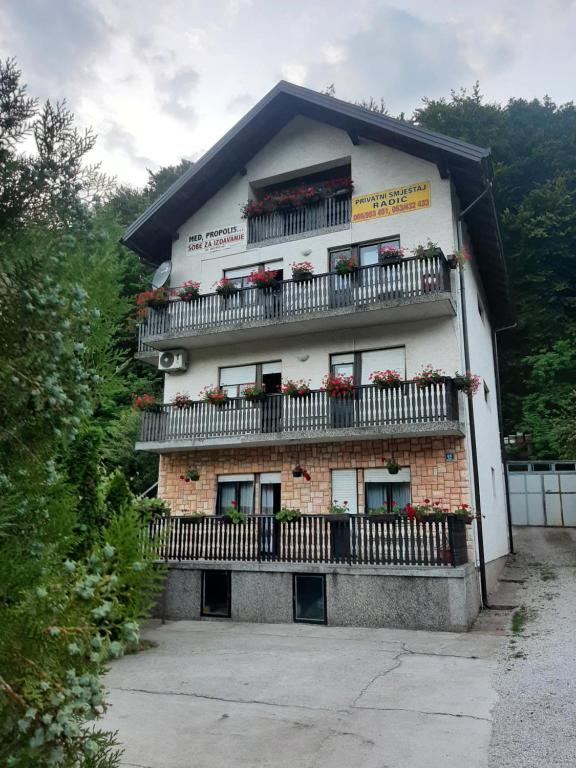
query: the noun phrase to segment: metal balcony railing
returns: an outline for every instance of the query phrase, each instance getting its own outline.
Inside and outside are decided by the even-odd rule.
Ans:
[[[159,559],[167,561],[194,561],[199,560],[222,561],[325,563],[364,565],[458,566],[467,563],[466,524],[460,516],[446,515],[438,520],[425,519],[419,522],[404,515],[321,515],[303,515],[291,522],[278,522],[273,516],[249,515],[244,523],[233,523],[224,517],[211,517],[189,516],[156,518],[149,524],[149,534]]]
[[[142,413],[139,441],[157,443],[199,439],[234,437],[249,435],[270,434],[308,433],[312,436],[327,430],[349,429],[358,430],[390,425],[410,425],[434,422],[453,422],[458,420],[458,399],[453,380],[447,380],[421,389],[413,382],[404,382],[397,388],[384,390],[371,385],[357,387],[349,398],[333,398],[324,390],[312,390],[308,396],[293,398],[279,394],[268,395],[261,402],[250,402],[243,398],[235,398],[222,405],[199,401],[182,408],[171,405],[160,405],[155,411]]]
[[[172,300],[162,309],[149,309],[147,317],[140,327],[140,339],[143,344],[147,338],[158,336],[177,336],[192,333],[237,328],[252,322],[277,322],[348,309],[361,309],[380,304],[417,300],[422,297],[450,292],[450,271],[444,256],[437,255],[424,258],[404,258],[392,263],[362,267],[347,275],[340,275],[332,272],[314,276],[304,281],[290,280],[278,281],[273,287],[265,289],[253,287],[241,289],[231,297],[225,298],[215,293],[201,295],[194,301]]]
[[[302,234],[349,224],[351,219],[351,198],[349,195],[327,198],[316,202],[294,208],[267,213],[248,219],[248,244],[261,243],[272,240],[280,240],[293,237]]]

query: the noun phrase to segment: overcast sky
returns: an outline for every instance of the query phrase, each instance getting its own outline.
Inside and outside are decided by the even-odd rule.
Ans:
[[[319,90],[334,82],[337,97],[353,100],[382,97],[393,116],[404,110],[409,115],[423,97],[449,95],[450,88],[471,87],[477,79],[488,100],[505,101],[511,96],[531,98],[549,94],[558,104],[574,98],[576,65],[576,0],[486,0],[482,2],[443,0],[405,0],[401,3],[365,0],[0,0],[0,57],[16,56],[32,95],[67,100],[82,126],[92,126],[100,136],[94,158],[102,161],[103,170],[127,182],[143,184],[147,170],[200,156],[281,78]]]

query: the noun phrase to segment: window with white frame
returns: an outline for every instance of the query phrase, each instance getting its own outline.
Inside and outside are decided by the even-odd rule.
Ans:
[[[247,266],[224,270],[224,276],[232,281],[239,289],[244,288],[251,287],[251,283],[247,280],[250,274],[257,271],[275,271],[277,280],[283,280],[283,264],[282,260],[274,260],[276,261],[264,262]]]
[[[379,253],[380,246],[390,246],[400,249],[400,240],[398,236],[393,236],[378,241],[335,249],[329,252],[329,270],[333,271],[337,262],[343,257],[347,258],[351,256],[355,259],[357,265],[362,267],[380,264]]]
[[[274,394],[280,390],[282,365],[280,361],[271,361],[269,362],[259,363],[237,366],[221,367],[219,373],[219,386],[226,391],[228,397],[240,397],[246,388],[255,384],[261,385],[267,394]]]
[[[411,499],[410,480],[410,468],[401,468],[397,474],[391,474],[387,468],[364,469],[365,513],[370,514],[391,512],[398,508],[402,510]]]
[[[363,385],[370,384],[369,376],[375,371],[396,370],[400,373],[401,378],[405,380],[406,372],[406,351],[404,346],[331,355],[331,373],[335,375],[342,374],[348,376],[353,375],[356,383]]]

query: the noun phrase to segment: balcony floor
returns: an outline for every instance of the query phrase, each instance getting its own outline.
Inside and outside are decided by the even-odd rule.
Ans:
[[[458,421],[430,421],[420,423],[387,425],[374,427],[326,429],[320,432],[300,431],[221,436],[205,438],[181,438],[158,441],[136,442],[135,450],[157,453],[171,453],[195,449],[216,449],[228,447],[259,447],[269,445],[312,443],[341,442],[353,440],[370,440],[399,439],[429,436],[461,436],[465,434],[463,425]]]
[[[282,318],[246,320],[227,326],[216,325],[210,328],[189,329],[142,337],[144,342],[155,349],[162,350],[180,347],[188,349],[226,345],[240,341],[246,342],[270,338],[289,337],[305,333],[329,331],[375,325],[403,323],[442,317],[453,317],[456,313],[456,306],[449,291],[416,297],[394,299],[358,307],[352,305],[308,314]]]

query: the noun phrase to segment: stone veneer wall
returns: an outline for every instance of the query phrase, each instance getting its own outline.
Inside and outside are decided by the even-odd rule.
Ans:
[[[461,502],[469,502],[468,474],[464,439],[456,437],[427,437],[392,441],[382,440],[339,442],[293,445],[185,451],[165,454],[160,457],[159,496],[170,503],[173,514],[181,515],[195,511],[210,514],[214,513],[218,475],[246,473],[281,472],[282,506],[299,508],[302,513],[312,514],[325,512],[331,501],[331,481],[330,470],[358,468],[358,512],[364,512],[363,486],[363,469],[383,466],[382,459],[393,456],[399,464],[411,468],[412,501],[417,502],[427,497],[454,506]],[[186,483],[178,478],[189,467],[197,468],[200,476],[199,481]],[[303,465],[311,475],[311,481],[292,477],[292,468],[297,464]],[[454,452],[454,461],[446,461],[445,452]]]

